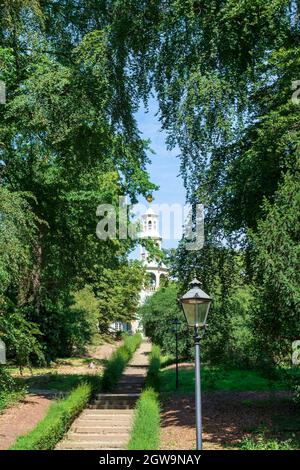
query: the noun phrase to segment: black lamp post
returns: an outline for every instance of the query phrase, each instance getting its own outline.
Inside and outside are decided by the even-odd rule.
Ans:
[[[195,278],[190,283],[191,289],[182,296],[180,300],[188,325],[194,328],[195,352],[195,392],[196,414],[196,444],[197,450],[202,450],[202,426],[201,403],[201,381],[200,358],[200,328],[205,328],[208,314],[212,299],[201,288],[201,283]]]
[[[174,325],[173,332],[175,333],[176,351],[176,390],[178,389],[179,385],[179,375],[178,364],[179,360],[178,347],[178,327],[180,323],[180,321],[177,317],[176,319],[172,321],[173,325]]]

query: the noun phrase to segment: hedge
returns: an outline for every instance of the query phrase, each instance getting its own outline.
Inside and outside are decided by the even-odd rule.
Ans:
[[[142,340],[142,337],[140,333],[138,333],[133,336],[125,336],[124,344],[115,351],[110,359],[107,364],[103,375],[102,384],[102,390],[105,392],[113,391],[122,375],[123,371],[133,355],[136,350],[140,345]]]
[[[146,387],[148,387],[152,388],[156,391],[159,392],[160,388],[159,373],[161,365],[161,350],[159,346],[155,345],[153,345],[150,355],[149,360],[149,365],[147,375],[146,383]]]
[[[39,422],[37,426],[32,431],[25,435],[18,438],[14,445],[9,450],[52,450],[55,446],[63,437],[76,417],[86,406],[91,397],[93,391],[93,387],[91,383],[83,383],[73,390],[67,398],[59,400],[52,404],[45,418]]]
[[[160,355],[160,348],[154,344],[150,355],[148,372],[146,382],[146,390],[142,392],[136,407],[133,426],[130,440],[128,446],[128,450],[154,450],[158,449],[160,440],[160,406],[158,397],[159,383]]]
[[[143,339],[139,333],[133,336],[126,336],[123,345],[115,351],[111,358],[108,362],[101,381],[99,376],[91,376],[86,378],[87,382],[84,382],[75,388],[67,397],[52,404],[45,418],[39,422],[33,430],[24,436],[20,436],[10,450],[50,450],[54,449],[57,443],[62,439],[74,420],[87,405],[95,389],[99,390],[101,382],[102,390],[111,390],[117,383],[126,365]]]

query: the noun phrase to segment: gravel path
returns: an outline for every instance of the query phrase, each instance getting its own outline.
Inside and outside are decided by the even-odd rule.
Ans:
[[[24,399],[17,404],[6,410],[0,415],[0,450],[8,449],[15,441],[18,436],[25,434],[32,430],[45,415],[52,401],[52,400],[43,396],[31,395],[27,395]]]
[[[207,450],[217,450],[236,449],[236,445],[245,437],[260,426],[272,427],[273,417],[280,415],[288,416],[296,413],[295,405],[290,401],[281,400],[291,396],[290,392],[226,392],[209,392],[203,393],[202,409],[203,413],[203,448]],[[161,449],[179,449],[191,450],[195,449],[195,420],[194,399],[192,395],[173,395],[163,400],[161,442]]]

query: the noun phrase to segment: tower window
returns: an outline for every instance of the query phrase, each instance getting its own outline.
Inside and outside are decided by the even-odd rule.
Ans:
[[[152,222],[150,219],[148,222],[148,229],[151,230],[152,228]]]

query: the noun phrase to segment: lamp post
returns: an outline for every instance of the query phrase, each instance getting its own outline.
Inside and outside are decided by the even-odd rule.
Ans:
[[[197,450],[202,450],[202,425],[201,402],[201,380],[200,357],[200,328],[205,328],[208,314],[212,299],[201,288],[201,283],[195,278],[190,283],[190,290],[182,296],[180,300],[188,325],[194,328],[195,354],[195,393],[196,415],[196,446]]]
[[[179,375],[178,364],[179,360],[178,347],[178,327],[180,323],[180,321],[177,317],[176,319],[172,321],[173,325],[174,325],[173,332],[175,333],[176,351],[176,390],[178,389],[179,385]]]

